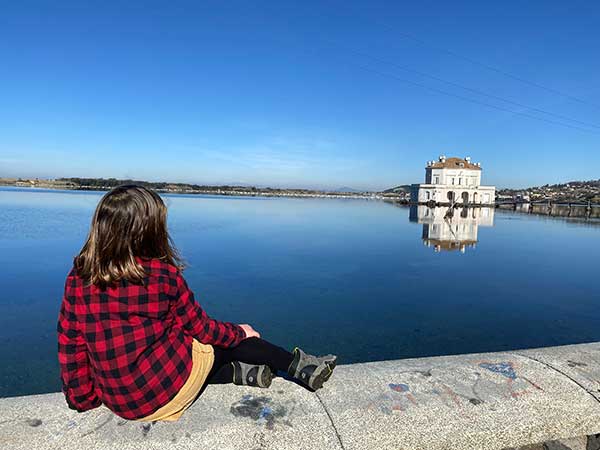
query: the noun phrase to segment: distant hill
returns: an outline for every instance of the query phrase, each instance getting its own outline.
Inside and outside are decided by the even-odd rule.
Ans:
[[[381,192],[386,193],[390,193],[394,194],[405,193],[410,193],[410,191],[411,185],[398,185],[400,186],[392,187]]]
[[[330,191],[333,192],[342,192],[355,193],[364,192],[364,191],[356,189],[349,187],[341,187]]]

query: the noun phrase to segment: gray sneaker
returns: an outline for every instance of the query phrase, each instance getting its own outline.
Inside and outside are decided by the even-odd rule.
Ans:
[[[319,357],[307,354],[298,348],[294,348],[294,358],[288,370],[289,375],[290,375],[311,389],[316,390],[320,389],[323,385],[330,377],[337,362],[337,356],[333,355],[327,355]]]
[[[232,364],[234,369],[233,372],[233,383],[237,385],[244,385],[264,388],[268,388],[271,384],[273,378],[273,374],[269,366],[265,365],[254,365],[245,363],[238,361],[234,361]]]

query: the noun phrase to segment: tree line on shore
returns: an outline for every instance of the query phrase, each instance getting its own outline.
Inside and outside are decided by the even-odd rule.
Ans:
[[[242,192],[247,195],[263,195],[267,194],[280,195],[311,195],[362,196],[366,197],[375,195],[383,197],[390,197],[408,199],[410,195],[410,185],[401,185],[379,192],[359,191],[349,188],[334,190],[321,190],[301,188],[279,188],[233,185],[204,185],[189,183],[158,182],[128,179],[72,177],[49,180],[44,179],[0,178],[0,185],[24,185],[37,187],[79,189],[107,190],[122,184],[136,184],[160,191],[167,192],[188,192],[224,194],[234,194]],[[588,181],[574,181],[565,183],[520,189],[499,189],[497,193],[498,197],[517,198],[527,198],[533,201],[572,201],[600,203],[600,179]]]

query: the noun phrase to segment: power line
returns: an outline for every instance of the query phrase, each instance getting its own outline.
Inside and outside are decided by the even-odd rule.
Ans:
[[[600,134],[592,130],[562,122],[552,120],[507,108],[467,97],[449,92],[443,90],[410,80],[404,79],[394,74],[378,70],[371,67],[353,63],[349,63],[364,70],[370,71],[382,76],[390,77],[399,81],[419,87],[423,89],[451,97],[457,98],[472,103],[477,104],[498,110],[540,121],[552,124],[579,130],[595,134]]]
[[[404,32],[400,32],[386,25],[376,24],[381,27],[385,28],[406,39],[412,40],[422,46],[431,48],[432,49],[466,61],[470,63],[523,83],[569,99],[573,101],[591,106],[600,110],[600,106],[556,89],[541,84],[536,82],[530,81],[522,77],[486,63],[481,62],[468,56],[462,55],[452,50],[434,45],[414,36]]]
[[[528,105],[509,99],[493,94],[469,87],[459,83],[447,80],[437,76],[399,64],[395,62],[374,56],[361,51],[345,47],[337,46],[349,52],[372,59],[372,60],[387,64],[405,71],[413,73],[453,86],[472,92],[476,94],[497,100],[517,106],[536,112],[548,115],[560,119],[566,120],[586,126],[594,128],[600,129],[600,126],[592,123],[583,121]],[[328,42],[335,44],[331,41]]]
[[[595,130],[538,116],[531,114],[475,99],[443,90],[410,80],[402,78],[394,74],[378,70],[369,66],[353,63],[344,60],[346,63],[377,74],[385,77],[389,77],[401,82],[415,86],[433,92],[497,110],[555,125],[595,134],[600,134]],[[544,114],[590,127],[600,129],[598,125],[582,121],[548,111],[533,107],[511,100],[491,94],[450,81],[442,79],[442,78],[402,66],[390,61],[380,60],[383,62],[394,65],[403,70],[410,71],[475,93],[484,96],[498,100]],[[414,40],[422,45],[429,46],[426,42],[405,33],[399,33],[408,38]],[[325,40],[334,46],[342,47],[330,40]],[[461,57],[471,62],[470,58],[455,54],[457,57]],[[557,91],[555,92],[561,95],[571,97],[567,94]],[[373,59],[377,58],[363,53],[363,55]],[[552,88],[547,88],[540,85],[541,88],[552,91]],[[430,46],[439,51],[447,51],[445,50]],[[589,103],[578,98],[577,100],[584,103]],[[298,45],[302,48],[306,50],[305,45]],[[390,28],[377,24],[382,28]],[[351,50],[355,53],[360,53],[359,51]],[[448,49],[447,52],[454,54]],[[472,60],[473,64],[478,61]]]

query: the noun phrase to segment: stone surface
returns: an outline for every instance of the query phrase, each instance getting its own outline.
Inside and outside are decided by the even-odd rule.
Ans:
[[[275,380],[270,390],[256,388],[222,385],[210,386],[196,403],[176,422],[161,422],[151,423],[128,421],[120,418],[104,407],[84,413],[78,413],[68,409],[61,394],[52,394],[12,398],[0,400],[1,417],[0,424],[0,450],[66,449],[128,450],[245,449],[290,449],[341,448],[335,432],[327,415],[316,396],[300,387],[282,380]]]
[[[600,429],[600,403],[577,384],[546,365],[525,357],[510,353],[495,353],[359,364],[346,367],[336,375],[335,382],[319,393],[333,420],[345,449],[377,448],[382,449],[471,449],[475,448],[496,449],[518,446],[565,437],[590,434]]]
[[[600,402],[596,391],[600,370],[600,343],[513,352],[465,355],[359,364],[338,367],[332,379],[316,395],[282,379],[276,379],[269,390],[227,385],[211,386],[178,422],[149,424],[120,419],[104,407],[82,414],[67,409],[62,393],[0,399],[0,450],[66,449],[130,449],[157,450],[214,448],[254,450],[261,449],[428,449],[545,449],[600,450],[597,437],[600,432]],[[589,435],[587,439],[570,437]]]
[[[522,355],[544,363],[568,377],[580,385],[596,398],[600,401],[600,343],[593,343],[589,344],[584,344],[526,350],[516,352]]]

